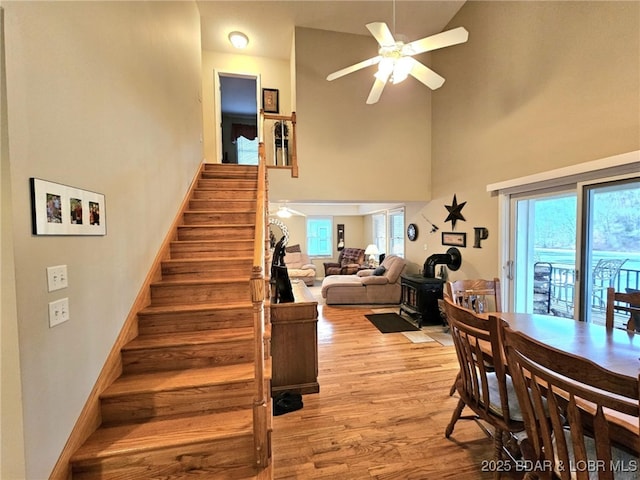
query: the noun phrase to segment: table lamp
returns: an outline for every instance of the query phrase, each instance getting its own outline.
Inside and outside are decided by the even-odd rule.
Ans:
[[[374,265],[375,267],[375,255],[378,255],[379,253],[378,247],[374,244],[371,244],[366,247],[365,254],[369,256],[369,266],[373,267]]]

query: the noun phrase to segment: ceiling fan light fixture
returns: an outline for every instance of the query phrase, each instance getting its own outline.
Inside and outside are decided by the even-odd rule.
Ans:
[[[238,49],[242,49],[246,48],[249,42],[248,37],[244,33],[237,31],[232,31],[228,36],[229,40],[234,47]]]
[[[378,66],[378,70],[374,76],[382,81],[386,81],[391,74],[394,70],[395,66],[395,61],[393,58],[385,57],[381,59]]]
[[[276,214],[278,217],[283,218],[290,218],[292,215],[291,211],[285,207],[283,206],[279,208]]]
[[[392,83],[395,84],[399,83],[405,80],[408,76],[411,70],[413,65],[411,57],[402,57],[396,61],[393,69],[392,78]]]

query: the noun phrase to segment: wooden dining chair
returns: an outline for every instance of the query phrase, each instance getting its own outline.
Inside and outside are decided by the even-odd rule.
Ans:
[[[494,451],[494,460],[501,460],[506,450],[505,438],[510,434],[524,430],[521,413],[512,383],[505,370],[505,360],[499,336],[498,320],[495,316],[490,320],[476,316],[473,311],[463,308],[445,297],[444,302],[460,368],[456,384],[456,389],[460,398],[445,432],[445,437],[449,439],[466,406],[475,413],[471,418],[484,421],[493,427]],[[501,477],[497,471],[495,479]]]
[[[640,444],[638,440],[639,398],[638,378],[630,378],[607,370],[588,360],[550,347],[509,328],[505,323],[501,322],[503,339],[509,372],[512,376],[522,411],[527,435],[520,445],[525,461],[532,469],[525,474],[525,479],[548,478],[575,479],[614,479],[613,471],[637,469]]]
[[[480,279],[465,279],[446,282],[444,286],[444,296],[448,296],[457,304],[477,311],[481,310],[485,312],[502,312],[500,281],[498,277],[492,280]],[[477,302],[478,297],[482,297],[483,301],[483,307],[479,310]],[[456,382],[450,388],[450,396],[454,395],[456,388]],[[469,297],[475,298],[470,306],[469,304]]]
[[[484,300],[482,311],[487,312],[502,312],[501,290],[499,277],[491,280],[483,279],[466,279],[447,282],[445,285],[445,293],[457,303],[463,306],[479,311],[477,302],[480,299]],[[470,297],[473,297],[473,305],[466,305],[462,304]]]
[[[630,316],[626,326],[627,331],[640,331],[640,291],[636,290],[624,292],[616,292],[614,288],[607,288],[607,298],[605,324],[607,329],[614,329],[614,315],[616,311],[628,312]]]

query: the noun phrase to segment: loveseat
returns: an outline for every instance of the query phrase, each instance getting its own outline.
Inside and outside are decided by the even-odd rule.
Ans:
[[[405,269],[407,263],[403,258],[393,255],[388,255],[377,269],[360,270],[356,275],[334,275],[324,278],[321,289],[321,293],[327,305],[356,304],[399,304],[401,299],[401,291],[400,276]]]
[[[348,275],[356,273],[364,262],[365,256],[365,250],[357,248],[344,248],[340,253],[337,262],[328,262],[324,263],[325,277],[332,275]]]
[[[301,252],[300,245],[293,245],[285,248],[285,252],[284,261],[287,268],[288,275],[290,280],[302,280],[308,286],[313,286],[316,275],[316,266],[310,262],[309,256],[305,253]]]

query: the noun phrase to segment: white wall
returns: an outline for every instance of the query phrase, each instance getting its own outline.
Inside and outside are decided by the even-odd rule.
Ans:
[[[640,2],[503,2],[481,1],[465,3],[448,28],[463,25],[470,31],[468,43],[433,53],[434,69],[448,80],[433,96],[433,201],[423,209],[407,210],[407,222],[416,221],[424,232],[428,228],[422,213],[443,230],[451,231],[451,223],[443,223],[454,194],[459,202],[468,202],[462,211],[466,221],[457,223],[456,231],[467,232],[468,247],[462,249],[463,265],[451,278],[491,277],[500,274],[498,262],[498,199],[485,191],[487,184],[637,150],[640,142]],[[489,236],[480,249],[473,248],[473,228],[477,226],[488,227]],[[446,252],[435,235],[425,234],[430,249],[421,255]],[[423,243],[420,238],[412,248],[420,249]]]
[[[200,19],[194,2],[4,2],[5,16],[8,136],[11,177],[16,297],[22,386],[27,479],[46,479],[59,455],[112,346],[203,156],[200,141],[202,116],[201,95]],[[31,235],[29,177],[35,177],[103,193],[106,197],[106,237],[44,237]],[[69,287],[65,290],[47,293],[45,267],[60,264],[68,265]],[[54,328],[48,327],[47,302],[68,296],[71,320]],[[10,291],[3,282],[3,298]]]

